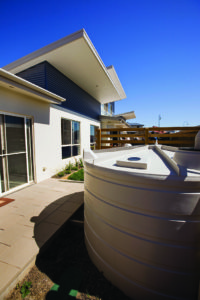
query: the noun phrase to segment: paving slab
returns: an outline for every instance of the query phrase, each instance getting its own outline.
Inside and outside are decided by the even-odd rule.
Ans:
[[[84,189],[84,184],[78,182],[62,181],[58,179],[50,178],[40,183],[31,185],[15,192],[9,194],[8,197],[15,200],[4,206],[0,206],[0,300],[4,298],[12,288],[14,288],[18,281],[23,279],[33,265],[41,247],[47,242],[72,215],[83,203],[84,199],[83,193]]]

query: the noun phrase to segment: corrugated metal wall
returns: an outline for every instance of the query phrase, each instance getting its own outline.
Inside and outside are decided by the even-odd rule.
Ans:
[[[16,75],[31,82],[32,83],[37,85],[43,88],[46,88],[45,79],[45,62],[38,64],[25,70],[18,73]]]
[[[15,75],[19,76],[50,91],[67,99],[62,105],[62,106],[66,108],[97,120],[99,120],[100,110],[100,103],[87,93],[54,67],[46,61],[41,63],[23,71]]]

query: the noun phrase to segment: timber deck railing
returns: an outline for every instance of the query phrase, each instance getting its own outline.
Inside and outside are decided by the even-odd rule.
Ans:
[[[150,128],[118,128],[96,129],[96,149],[104,149],[121,146],[125,146],[125,144],[131,144],[132,146],[136,145],[140,145],[155,144],[157,138],[158,144],[169,145],[179,147],[194,147],[195,136],[200,129],[200,127],[152,127]]]

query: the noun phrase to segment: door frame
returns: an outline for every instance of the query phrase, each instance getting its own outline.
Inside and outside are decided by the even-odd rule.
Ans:
[[[33,183],[34,183],[35,178],[34,155],[34,142],[33,127],[34,129],[33,122],[33,117],[28,115],[17,114],[3,111],[0,111],[0,116],[2,116],[2,118],[0,118],[0,131],[1,142],[0,147],[5,149],[6,145],[6,133],[5,118],[6,114],[8,116],[19,117],[24,119],[24,126],[25,148],[25,152],[23,152],[26,156],[26,169],[27,183],[22,184],[13,188],[9,188],[9,182],[8,165],[8,161],[7,157],[14,154],[15,153],[11,154],[5,153],[0,154],[0,159],[2,159],[2,164],[4,180],[4,192],[1,192],[1,185],[0,188],[0,197],[7,194],[15,191]],[[31,145],[28,145],[27,130],[27,126],[26,121],[27,119],[31,120],[31,131],[30,133]],[[31,155],[32,167],[31,165],[32,173],[32,180],[30,180],[29,173],[29,166],[28,147],[30,151],[31,149]],[[20,153],[16,153],[16,155],[21,153],[19,152]]]

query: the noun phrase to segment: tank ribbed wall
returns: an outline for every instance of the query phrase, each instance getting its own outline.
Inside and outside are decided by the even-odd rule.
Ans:
[[[85,162],[85,240],[89,255],[96,266],[109,280],[131,298],[138,299],[175,299],[188,300],[197,299],[199,279],[199,257],[200,217],[200,194],[199,184],[187,183],[184,189],[184,181],[157,180],[140,176],[124,174],[122,177],[119,172]]]

